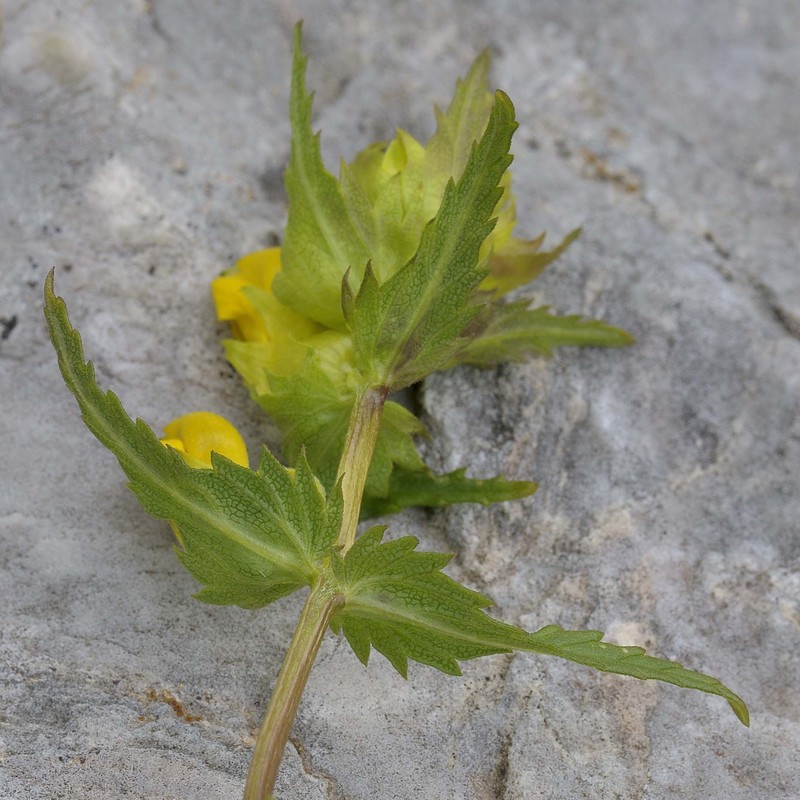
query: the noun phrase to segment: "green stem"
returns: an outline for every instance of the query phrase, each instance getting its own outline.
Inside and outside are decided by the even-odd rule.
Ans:
[[[342,602],[342,598],[329,586],[321,582],[313,587],[307,598],[299,621],[283,662],[256,744],[245,788],[244,800],[270,800],[277,776],[279,767],[302,694],[331,617]]]
[[[324,577],[311,588],[283,663],[257,740],[245,788],[244,800],[272,800],[274,787],[281,761],[302,694],[331,618],[343,602],[343,598]],[[382,387],[366,389],[357,399],[352,415],[338,472],[344,499],[343,518],[337,543],[343,553],[354,543],[365,482],[376,444],[387,391]]]
[[[336,479],[341,479],[344,502],[343,519],[337,544],[341,547],[342,555],[354,544],[361,508],[362,498],[367,476],[375,449],[380,428],[382,414],[388,391],[385,387],[370,387],[359,396],[352,412],[347,436]]]

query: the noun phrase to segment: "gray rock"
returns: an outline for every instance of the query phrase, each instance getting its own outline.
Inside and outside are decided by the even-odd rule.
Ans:
[[[748,700],[754,723],[745,731],[720,699],[604,674],[540,657],[498,657],[467,664],[460,680],[417,666],[407,684],[378,656],[366,671],[335,636],[326,641],[299,712],[278,787],[283,800],[670,798],[786,800],[800,796],[800,569],[800,282],[796,265],[800,241],[800,13],[795,3],[657,2],[636,5],[515,0],[473,2],[75,3],[7,3],[0,36],[0,239],[3,245],[0,360],[2,463],[0,798],[234,798],[240,796],[254,736],[302,601],[291,597],[262,612],[209,607],[190,599],[195,584],[174,559],[168,528],[141,513],[112,458],[86,431],[56,369],[39,312],[42,281],[51,265],[104,385],[117,390],[129,410],[157,426],[190,408],[224,411],[255,444],[274,435],[222,359],[208,292],[208,281],[238,256],[280,238],[286,212],[281,177],[288,153],[287,98],[291,26],[303,16],[326,156],[331,164],[400,124],[422,138],[432,131],[431,103],[447,101],[455,79],[484,45],[494,49],[496,81],[518,107],[515,176],[523,231],[558,235],[583,224],[583,239],[523,296],[622,324],[639,338],[630,351],[563,351],[555,359],[485,371],[461,369],[429,379],[422,391],[433,466],[539,480],[537,496],[503,507],[408,513],[393,520],[394,531],[418,534],[426,546],[457,550],[452,573],[495,598],[500,617],[533,628],[549,623],[604,629],[613,642],[638,644],[721,678]]]

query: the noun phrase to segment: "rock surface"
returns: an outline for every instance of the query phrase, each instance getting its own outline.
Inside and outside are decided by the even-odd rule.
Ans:
[[[495,599],[500,617],[533,628],[551,622],[605,630],[613,642],[638,644],[720,677],[749,702],[753,727],[741,728],[722,700],[525,655],[467,663],[459,680],[417,666],[406,684],[380,656],[364,671],[342,641],[326,640],[295,725],[278,786],[281,800],[552,800],[597,799],[789,800],[800,796],[800,416],[800,159],[800,9],[791,0],[622,4],[515,0],[433,3],[284,1],[106,3],[8,0],[0,34],[0,240],[3,244],[0,292],[1,481],[0,796],[4,799],[239,798],[260,716],[301,605],[295,596],[261,613],[205,606],[191,599],[194,583],[175,561],[168,529],[140,511],[112,457],[89,436],[58,374],[39,311],[43,275],[52,266],[103,383],[118,392],[129,410],[158,426],[187,409],[223,410],[255,444],[272,434],[221,357],[208,294],[209,279],[239,255],[280,239],[286,210],[281,175],[288,156],[287,98],[291,26],[304,16],[317,115],[329,164],[401,125],[421,137],[432,132],[431,103],[447,101],[455,79],[485,45],[494,51],[494,77],[518,105],[515,175],[523,232],[559,234],[583,224],[583,239],[524,295],[626,326],[639,340],[630,351],[562,351],[555,359],[488,371],[460,369],[429,380],[420,397],[433,438],[426,454],[434,467],[538,479],[538,495],[510,506],[402,514],[392,525],[434,547],[458,551],[452,572]]]

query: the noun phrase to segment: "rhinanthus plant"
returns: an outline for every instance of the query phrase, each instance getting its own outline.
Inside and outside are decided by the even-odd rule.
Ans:
[[[250,468],[244,441],[226,420],[206,412],[189,413],[167,425],[161,441],[142,420],[132,421],[112,392],[101,391],[50,274],[45,287],[45,314],[64,380],[76,398],[87,426],[117,457],[145,511],[172,524],[178,558],[202,586],[196,597],[204,602],[258,608],[299,589],[307,589],[305,604],[276,683],[257,742],[245,791],[246,800],[271,798],[281,758],[306,681],[327,629],[343,634],[365,666],[374,647],[405,677],[409,659],[459,676],[459,661],[518,650],[559,657],[603,671],[662,681],[724,697],[743,724],[749,724],[744,701],[717,680],[633,648],[604,643],[599,631],[569,631],[551,623],[532,634],[485,613],[492,601],[444,574],[450,555],[418,551],[416,537],[385,540],[383,524],[357,535],[359,519],[416,505],[439,506],[461,502],[491,503],[522,497],[536,490],[533,483],[468,477],[463,470],[437,476],[423,462],[413,439],[424,432],[422,422],[390,396],[435,372],[461,364],[487,366],[551,353],[559,345],[623,346],[632,342],[627,333],[608,325],[504,300],[504,294],[536,277],[578,234],[572,232],[555,250],[542,250],[544,235],[532,240],[516,239],[509,150],[516,124],[512,102],[503,92],[489,93],[487,54],[478,57],[445,113],[437,111],[437,130],[425,147],[403,130],[390,142],[369,146],[341,168],[338,180],[325,170],[313,131],[299,25],[295,33],[290,109],[293,143],[286,177],[290,208],[284,246],[248,255],[211,285],[219,319],[230,321],[233,338],[225,342],[226,353],[254,397],[280,427],[285,466],[265,448],[255,469]]]

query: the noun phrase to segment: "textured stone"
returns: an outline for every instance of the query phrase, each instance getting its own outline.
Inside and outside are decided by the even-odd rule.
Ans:
[[[461,369],[428,380],[419,398],[433,437],[426,450],[433,466],[540,480],[537,496],[501,507],[406,513],[393,522],[394,531],[418,534],[426,546],[458,551],[451,572],[494,598],[500,617],[533,628],[550,622],[603,629],[619,644],[635,643],[720,677],[748,700],[754,723],[745,731],[719,699],[589,671],[563,662],[523,655],[466,663],[461,680],[413,666],[407,684],[378,656],[365,671],[341,640],[327,639],[299,712],[278,787],[281,800],[495,800],[599,798],[789,800],[800,795],[800,491],[800,282],[796,265],[800,241],[800,13],[795,2],[651,2],[637,5],[516,0],[423,3],[369,2],[9,2],[0,33],[0,242],[0,377],[4,455],[0,504],[0,587],[4,604],[0,643],[0,798],[236,798],[241,792],[253,738],[302,601],[291,597],[260,613],[204,606],[190,598],[194,585],[172,554],[169,530],[140,511],[112,457],[90,437],[61,381],[40,318],[41,285],[51,265],[103,383],[154,427],[191,408],[224,411],[255,444],[274,435],[222,359],[208,295],[208,281],[237,256],[280,239],[286,214],[281,174],[288,155],[287,99],[291,26],[304,16],[317,115],[329,164],[401,125],[422,138],[432,131],[431,103],[447,101],[454,81],[483,46],[493,48],[495,80],[518,104],[515,176],[523,232],[559,235],[580,224],[585,234],[524,296],[624,325],[637,336],[637,347],[624,351],[562,351],[555,359],[488,371]]]

